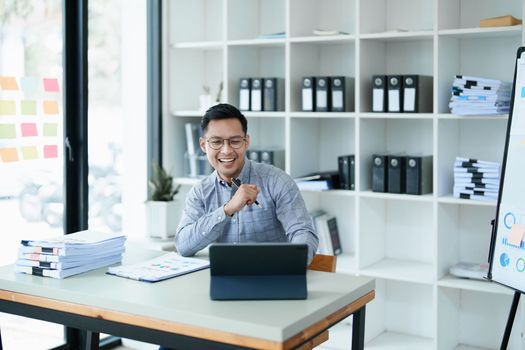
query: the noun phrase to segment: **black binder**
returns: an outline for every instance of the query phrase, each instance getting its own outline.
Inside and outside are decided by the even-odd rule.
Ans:
[[[250,90],[251,86],[251,78],[241,78],[240,80],[239,93],[239,110],[244,111],[249,111],[251,106],[251,94]]]
[[[380,154],[374,154],[372,157],[372,191],[377,192],[387,192],[388,187],[387,166],[387,156]]]
[[[285,167],[284,160],[285,162],[284,155],[284,150],[278,149],[272,150],[274,149],[268,149],[266,150],[260,150],[259,156],[260,162],[266,164],[270,164],[274,166],[284,170],[284,165]]]
[[[403,112],[413,113],[428,112],[432,112],[432,104],[433,80],[431,76],[415,75],[403,75]]]
[[[277,78],[264,78],[264,88],[263,99],[264,103],[263,108],[264,111],[273,111],[284,110],[284,93],[283,89],[284,85],[283,83],[283,79]]]
[[[387,82],[387,77],[384,75],[374,75],[372,78],[372,112],[387,112],[388,103]]]
[[[316,104],[315,111],[320,112],[325,112],[330,111],[331,102],[330,87],[330,77],[316,77]]]
[[[389,75],[388,78],[388,112],[402,112],[403,103],[402,84],[403,80],[401,75]]]
[[[353,110],[352,100],[353,94],[353,79],[347,77],[339,76],[331,77],[330,87],[331,103],[330,110],[333,112],[342,112],[349,111]]]
[[[247,151],[247,155],[248,159],[249,159],[256,162],[260,162],[260,151],[252,149],[248,149]]]
[[[250,102],[251,106],[250,110],[253,111],[262,111],[263,103],[264,103],[262,90],[263,80],[262,78],[252,78],[251,81],[251,100]]]
[[[316,102],[315,97],[316,97],[315,90],[316,81],[315,77],[303,77],[302,84],[302,111],[315,111]]]
[[[355,190],[355,155],[344,155],[338,157],[338,168],[340,184],[340,189],[351,190]]]
[[[433,156],[406,156],[406,193],[409,194],[420,195],[432,192],[432,168]]]
[[[390,155],[386,158],[388,158],[388,193],[405,193],[406,189],[405,187],[406,183],[405,170],[406,170],[405,165],[406,160],[405,156],[397,155]]]

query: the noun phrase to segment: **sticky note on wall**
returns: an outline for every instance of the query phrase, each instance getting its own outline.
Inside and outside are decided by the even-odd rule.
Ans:
[[[58,84],[58,80],[55,78],[44,78],[43,81],[45,91],[50,92],[58,92],[59,90]]]
[[[521,242],[523,239],[525,233],[525,229],[522,225],[518,224],[513,224],[515,225],[512,225],[511,231],[508,238],[508,242],[513,245],[520,246]]]
[[[44,148],[44,158],[57,158],[58,154],[57,146],[55,145],[45,145]]]
[[[22,156],[24,160],[31,160],[38,159],[38,154],[37,147],[35,146],[24,146],[22,147],[21,148]]]
[[[43,128],[43,136],[57,136],[58,132],[58,124],[56,123],[44,123]]]
[[[26,93],[31,93],[36,92],[37,88],[37,79],[34,77],[21,77],[20,80],[21,89]]]
[[[15,124],[0,124],[0,139],[12,139],[16,138],[16,133]]]
[[[16,104],[14,100],[0,100],[0,115],[16,115]]]
[[[16,148],[0,148],[0,158],[2,161],[3,162],[14,162],[19,160],[18,155]]]
[[[36,124],[34,123],[21,123],[21,132],[23,137],[31,137],[38,136]]]
[[[5,90],[19,90],[18,85],[15,77],[4,76],[0,76],[0,89]]]
[[[44,114],[58,114],[59,112],[58,107],[58,103],[55,101],[43,101],[43,108]]]
[[[36,101],[27,100],[23,100],[20,102],[21,110],[21,115],[35,115],[37,114]]]

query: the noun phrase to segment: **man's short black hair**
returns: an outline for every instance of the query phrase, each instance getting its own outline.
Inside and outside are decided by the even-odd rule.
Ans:
[[[201,120],[201,128],[203,132],[205,132],[209,123],[211,120],[226,119],[235,119],[239,120],[242,126],[243,131],[246,136],[247,132],[247,119],[237,108],[232,105],[223,103],[224,104],[218,104],[208,109],[205,114]]]

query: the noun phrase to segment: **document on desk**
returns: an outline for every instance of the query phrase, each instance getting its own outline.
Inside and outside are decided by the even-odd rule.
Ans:
[[[153,259],[133,264],[110,267],[107,272],[107,274],[123,277],[140,281],[151,282],[156,282],[204,269],[209,267],[209,261],[195,258],[190,258],[182,257],[174,253],[168,253]]]

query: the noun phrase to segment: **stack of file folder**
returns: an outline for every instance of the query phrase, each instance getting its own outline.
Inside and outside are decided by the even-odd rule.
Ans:
[[[508,113],[510,108],[511,90],[511,83],[498,80],[468,76],[456,75],[452,89],[452,94],[449,106],[452,114],[463,115],[484,115]]]
[[[457,198],[478,200],[487,201],[496,201],[498,197],[500,180],[500,163],[460,157],[456,157],[454,168],[454,186],[453,195]]]
[[[14,268],[16,272],[60,279],[120,262],[125,249],[124,245],[126,238],[122,233],[104,233],[86,230],[45,240],[22,240],[17,261]]]

